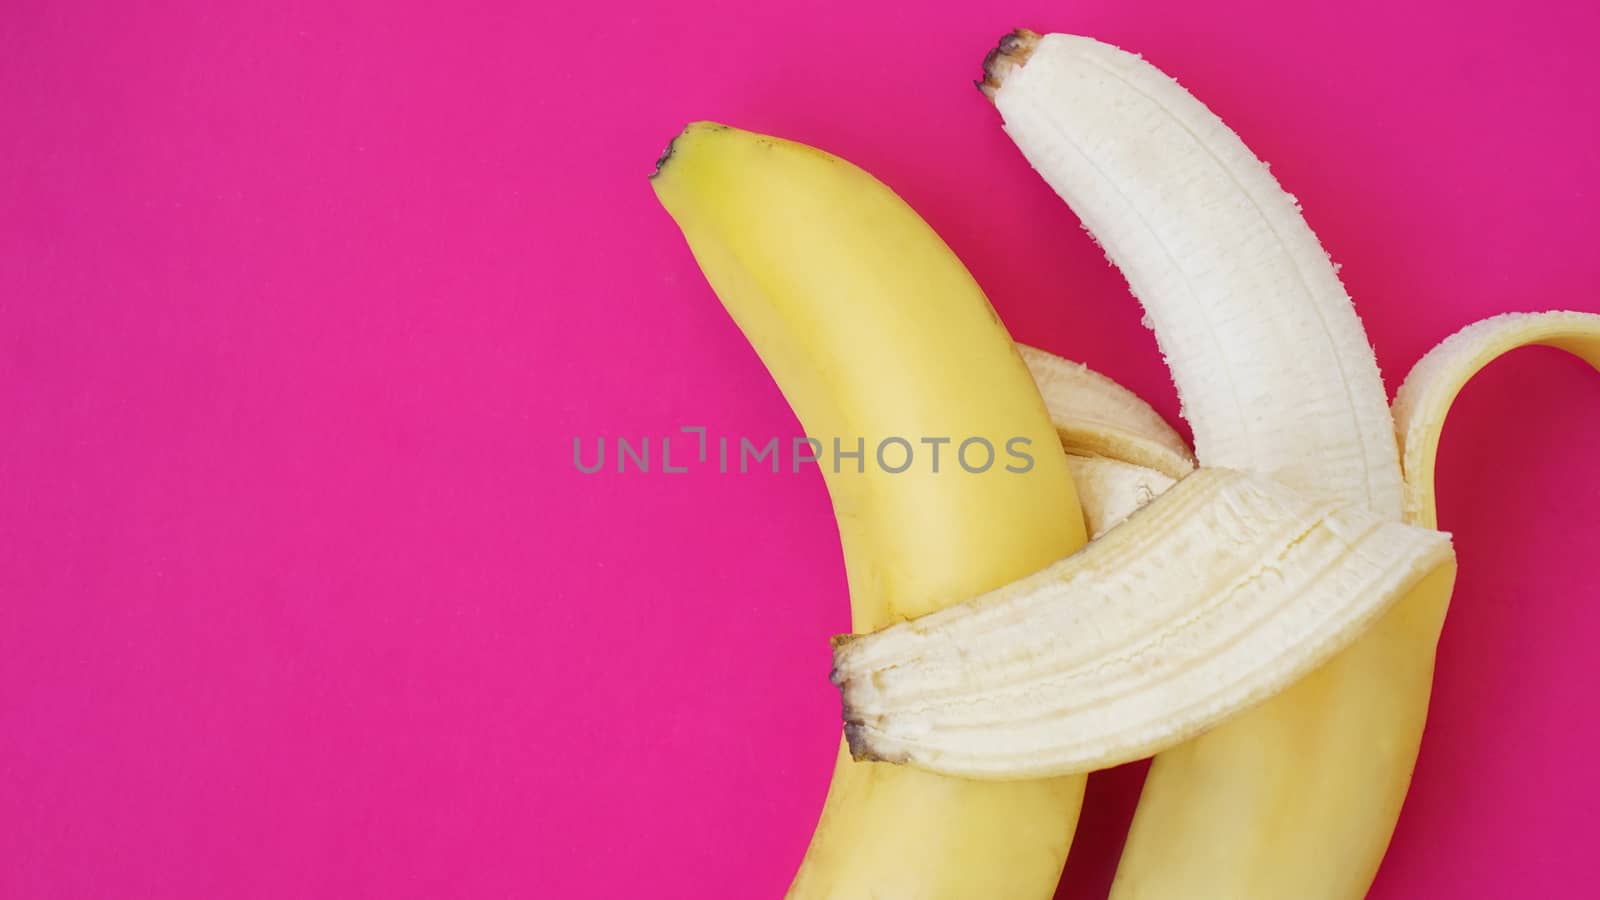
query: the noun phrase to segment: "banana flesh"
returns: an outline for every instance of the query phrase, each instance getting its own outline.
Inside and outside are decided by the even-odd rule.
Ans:
[[[865,636],[839,638],[832,675],[843,696],[847,739],[856,757],[907,763],[941,773],[976,778],[1029,778],[1089,771],[1149,756],[1275,693],[1339,650],[1429,573],[1454,562],[1446,535],[1389,521],[1336,498],[1304,496],[1273,480],[1222,469],[1201,469],[1072,557],[973,601]]]
[[[1005,130],[1048,184],[1068,203],[1127,279],[1168,362],[1201,463],[1275,476],[1291,486],[1339,493],[1388,518],[1400,518],[1402,488],[1397,451],[1384,390],[1371,347],[1332,263],[1291,198],[1234,132],[1170,77],[1133,54],[1085,37],[1017,32],[1002,42],[986,63],[985,87],[1003,118]]]

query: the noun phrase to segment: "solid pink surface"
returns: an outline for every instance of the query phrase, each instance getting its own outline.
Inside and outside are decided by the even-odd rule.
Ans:
[[[809,838],[832,765],[838,727],[825,638],[849,626],[841,559],[819,475],[578,474],[572,438],[658,437],[701,424],[715,436],[800,434],[779,393],[714,298],[644,180],[659,149],[689,119],[712,118],[817,144],[863,165],[903,193],[968,263],[1017,337],[1094,365],[1176,414],[1163,366],[1121,280],[1008,141],[970,82],[997,35],[1016,25],[1089,34],[1146,54],[1224,115],[1302,201],[1364,315],[1391,388],[1424,350],[1466,322],[1503,310],[1599,309],[1595,202],[1600,199],[1600,17],[1591,3],[1467,9],[1453,3],[930,2],[925,4],[633,2],[563,6],[292,3],[254,14],[215,4],[12,4],[0,28],[0,545],[0,897],[378,897],[752,898],[780,896]],[[1600,524],[1600,376],[1550,351],[1528,351],[1496,367],[1463,395],[1444,442],[1440,481],[1443,526],[1456,532],[1461,571],[1417,779],[1373,897],[1577,896],[1592,879],[1599,728],[1592,713],[1600,614],[1592,573]],[[1139,778],[1137,767],[1095,777],[1062,897],[1103,896]]]

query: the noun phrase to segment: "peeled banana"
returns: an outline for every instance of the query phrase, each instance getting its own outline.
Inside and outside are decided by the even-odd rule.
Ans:
[[[1295,202],[1232,131],[1175,81],[1139,57],[1087,38],[1019,33],[1002,43],[988,63],[986,84],[1016,144],[1101,243],[1141,301],[1173,372],[1203,465],[1230,465],[1278,477],[1293,487],[1332,489],[1385,517],[1399,518],[1403,505],[1401,467],[1381,379],[1350,300]],[[1434,634],[1417,620],[1410,597],[1359,641],[1289,691],[1156,758],[1145,785],[1111,894],[1119,898],[1347,898],[1363,894],[1387,845],[1421,737]],[[1416,589],[1420,602],[1447,595],[1453,576],[1443,571]]]
[[[986,62],[985,88],[1024,155],[1085,222],[1140,299],[1173,372],[1202,465],[1229,465],[1274,476],[1295,487],[1333,490],[1379,515],[1432,528],[1409,458],[1419,432],[1411,432],[1404,485],[1381,379],[1350,301],[1294,200],[1226,125],[1168,76],[1138,57],[1088,38],[1019,31],[1003,39]],[[1406,791],[1425,719],[1435,645],[1453,581],[1453,568],[1440,568],[1355,643],[1281,695],[1158,757],[1150,770],[1113,888],[1113,898],[1354,898],[1364,894],[1384,853]],[[1403,424],[1414,401],[1395,409]]]

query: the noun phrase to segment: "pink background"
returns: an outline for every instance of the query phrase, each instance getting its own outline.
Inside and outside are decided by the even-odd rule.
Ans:
[[[1340,3],[1048,2],[806,3],[409,4],[292,2],[252,14],[209,3],[67,4],[26,0],[0,16],[0,668],[0,897],[778,897],[809,837],[831,767],[838,726],[824,637],[848,627],[843,575],[827,500],[818,475],[578,475],[570,463],[573,436],[659,436],[696,423],[728,436],[799,433],[779,394],[707,288],[644,179],[658,151],[687,119],[714,118],[819,144],[866,166],[904,194],[967,261],[1018,338],[1090,362],[1176,413],[1171,386],[1122,282],[1012,147],[970,82],[997,35],[1015,25],[1088,33],[1145,53],[1212,103],[1299,196],[1359,302],[1391,387],[1428,346],[1466,322],[1504,309],[1599,309],[1595,206],[1600,197],[1600,16],[1591,4]],[[1456,531],[1462,570],[1418,778],[1374,897],[1571,896],[1592,878],[1600,732],[1593,714],[1600,379],[1576,361],[1531,351],[1497,367],[1464,395],[1445,442],[1441,481],[1444,526]],[[1096,776],[1063,897],[1103,893],[1140,771]]]

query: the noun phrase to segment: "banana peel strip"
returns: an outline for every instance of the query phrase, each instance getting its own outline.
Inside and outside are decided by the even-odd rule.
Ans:
[[[1066,462],[1075,482],[1088,536],[1093,540],[1103,535],[1172,487],[1178,479],[1158,471],[1111,457],[1069,455]]]
[[[1510,351],[1529,346],[1546,346],[1567,351],[1600,370],[1600,315],[1569,311],[1555,311],[1539,313],[1509,313],[1491,317],[1467,326],[1433,348],[1411,369],[1396,395],[1392,409],[1401,450],[1405,484],[1405,520],[1430,529],[1438,525],[1434,487],[1436,458],[1445,420],[1453,402],[1467,382],[1489,364]]]
[[[1046,569],[965,603],[867,635],[836,638],[833,678],[843,695],[846,737],[856,757],[908,763],[945,774],[990,779],[1033,778],[1088,771],[1156,753],[1281,690],[1345,646],[1424,577],[1454,560],[1448,536],[1388,520],[1344,500],[1300,493],[1272,479],[1219,468],[1201,468],[1086,548]]]
[[[1304,495],[1273,481],[1223,469],[1204,468],[1176,480],[1150,462],[1176,469],[1186,452],[1177,436],[1137,398],[1120,412],[1126,390],[1100,375],[1031,348],[1024,352],[1068,452],[1101,452],[1072,459],[1095,542],[1052,567],[966,603],[868,635],[836,638],[834,680],[841,690],[851,751],[859,757],[905,763],[947,774],[988,779],[1030,778],[1094,770],[1149,756],[1277,693],[1345,646],[1423,578],[1454,561],[1447,537],[1438,532],[1433,483],[1438,444],[1450,406],[1464,385],[1487,365],[1513,349],[1540,344],[1570,352],[1600,369],[1600,315],[1574,312],[1503,314],[1469,326],[1438,345],[1414,366],[1395,398],[1393,411],[1405,474],[1407,525],[1394,524],[1335,500]],[[1094,386],[1097,398],[1068,404],[1069,384]]]
[[[1018,351],[1034,379],[1064,451],[1077,488],[1089,536],[1100,537],[1197,467],[1186,441],[1148,403],[1116,381],[1085,366],[1031,346],[1017,344]]]
[[[1086,457],[1102,457],[1153,470],[1175,481],[1196,468],[1194,456],[1184,438],[1139,396],[1113,380],[1085,366],[1020,343],[1017,349],[1034,379],[1062,445],[1068,454]]]

